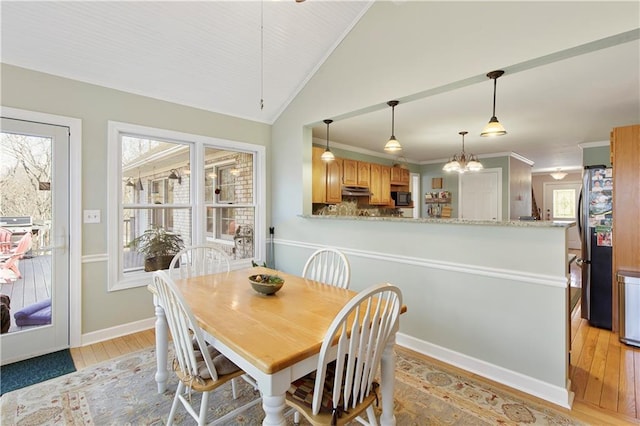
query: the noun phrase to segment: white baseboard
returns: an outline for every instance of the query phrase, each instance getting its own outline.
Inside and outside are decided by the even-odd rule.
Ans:
[[[516,372],[486,362],[410,336],[402,333],[397,333],[396,340],[397,344],[417,352],[499,383],[542,399],[565,408],[571,408],[574,395],[570,390],[570,380],[566,384],[566,388],[562,388]]]
[[[112,339],[126,335],[154,328],[155,324],[155,317],[150,318],[125,324],[84,334],[81,337],[81,346],[84,346]]]

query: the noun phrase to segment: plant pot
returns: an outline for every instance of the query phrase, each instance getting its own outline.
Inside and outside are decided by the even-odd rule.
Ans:
[[[172,260],[175,255],[162,255],[145,259],[145,264],[144,269],[146,272],[150,272],[158,270],[163,270],[168,269]]]

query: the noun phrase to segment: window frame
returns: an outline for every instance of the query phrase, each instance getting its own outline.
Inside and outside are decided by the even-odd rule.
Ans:
[[[264,259],[266,247],[266,148],[261,145],[138,125],[124,122],[108,121],[108,170],[107,175],[108,201],[107,218],[109,235],[116,235],[118,238],[107,238],[108,264],[108,291],[114,291],[145,286],[151,282],[151,272],[138,271],[124,275],[122,266],[123,262],[123,251],[119,235],[123,233],[122,172],[122,148],[121,135],[155,139],[191,145],[190,161],[191,169],[190,192],[190,203],[186,205],[173,205],[177,207],[191,207],[192,236],[192,244],[203,244],[210,240],[206,233],[206,220],[205,207],[213,204],[205,202],[205,176],[204,153],[206,147],[231,151],[251,153],[254,157],[253,182],[253,203],[249,206],[254,208],[254,258],[232,260],[231,269],[238,269],[251,266],[251,261],[255,260],[261,263]],[[229,207],[214,202],[213,207]]]

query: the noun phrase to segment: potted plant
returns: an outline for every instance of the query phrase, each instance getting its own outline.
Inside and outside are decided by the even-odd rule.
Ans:
[[[163,227],[154,225],[142,234],[131,241],[130,246],[134,248],[140,253],[145,254],[145,261],[144,270],[148,272],[157,270],[168,269],[170,263],[173,258],[184,246],[184,242],[181,237],[177,234],[168,231]]]

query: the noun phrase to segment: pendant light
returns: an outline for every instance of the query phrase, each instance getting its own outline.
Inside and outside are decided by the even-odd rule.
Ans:
[[[471,154],[467,157],[464,148],[464,136],[469,133],[466,131],[462,131],[458,133],[462,136],[462,150],[460,155],[454,155],[450,161],[445,164],[443,170],[447,172],[457,172],[461,174],[469,171],[473,172],[478,171],[483,169],[483,165],[479,161],[475,155]]]
[[[487,74],[487,77],[494,80],[493,103],[493,113],[491,118],[487,125],[484,128],[480,135],[484,137],[493,137],[503,135],[507,133],[503,126],[500,123],[497,118],[495,113],[496,95],[496,91],[497,79],[504,74],[504,70],[495,70],[497,71],[492,71]]]
[[[330,119],[326,119],[322,121],[326,124],[327,128],[326,135],[326,148],[324,152],[321,156],[321,160],[326,162],[330,162],[335,160],[335,158],[334,154],[330,151],[329,146],[329,125],[334,121]]]
[[[393,100],[386,103],[392,108],[392,129],[391,136],[388,142],[385,144],[384,151],[393,153],[401,151],[402,147],[395,137],[394,132],[394,112],[395,108],[400,102],[396,100]]]

